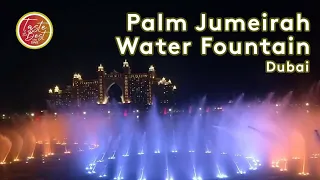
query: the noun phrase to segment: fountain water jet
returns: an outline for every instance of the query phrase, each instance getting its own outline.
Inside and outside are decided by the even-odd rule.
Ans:
[[[0,142],[2,145],[0,147],[2,147],[0,152],[5,152],[1,154],[0,164],[4,164],[8,163],[6,161],[9,154],[11,150],[12,144],[12,143],[9,138],[0,134]]]

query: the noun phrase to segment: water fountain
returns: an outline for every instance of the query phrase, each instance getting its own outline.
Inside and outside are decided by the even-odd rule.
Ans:
[[[211,108],[206,107],[205,98],[196,106],[191,106],[186,113],[176,114],[170,109],[162,110],[154,105],[144,117],[140,111],[124,109],[119,107],[103,112],[93,112],[87,111],[78,116],[67,116],[60,122],[56,117],[41,123],[33,122],[26,126],[24,135],[14,137],[4,133],[0,137],[0,160],[2,165],[7,165],[16,159],[27,159],[27,164],[31,163],[30,159],[41,159],[41,163],[49,163],[51,157],[76,156],[84,150],[83,160],[88,162],[85,172],[95,177],[118,180],[134,178],[140,180],[154,179],[171,180],[179,179],[192,180],[238,178],[254,176],[265,171],[271,174],[306,176],[317,175],[320,165],[320,136],[317,130],[320,125],[318,118],[320,114],[317,107],[311,108],[309,102],[296,107],[291,107],[290,100],[293,92],[289,92],[282,100],[272,103],[273,94],[268,95],[265,101],[258,103],[253,102],[249,103],[243,101],[244,94],[233,104]],[[15,129],[10,129],[11,134],[17,133]],[[76,127],[71,125],[77,121]],[[13,157],[8,156],[11,153]]]

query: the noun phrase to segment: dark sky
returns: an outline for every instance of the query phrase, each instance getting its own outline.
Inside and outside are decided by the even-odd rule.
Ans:
[[[319,50],[319,45],[315,42],[318,40],[319,24],[317,18],[320,14],[315,12],[315,0],[299,1],[197,1],[193,4],[186,2],[174,3],[137,3],[137,1],[122,1],[99,4],[93,2],[82,4],[80,0],[75,3],[68,1],[60,5],[53,2],[17,2],[3,5],[2,12],[1,29],[6,32],[1,33],[3,42],[1,57],[1,79],[0,110],[15,110],[44,107],[48,89],[56,84],[61,85],[71,84],[73,72],[80,72],[85,79],[91,79],[96,78],[96,68],[101,62],[109,72],[114,69],[121,71],[122,61],[127,58],[134,72],[146,72],[150,64],[155,64],[158,75],[170,78],[178,86],[180,99],[188,100],[207,94],[210,100],[229,98],[243,92],[252,96],[261,96],[273,91],[283,94],[287,91],[310,86],[320,78]],[[270,58],[261,56],[257,57],[238,57],[228,56],[218,57],[209,52],[207,57],[200,56],[200,37],[207,35],[213,36],[217,39],[225,41],[232,40],[259,40],[263,37],[267,37],[271,40],[286,40],[288,35],[294,35],[297,40],[305,40],[311,43],[311,57],[289,57],[292,60],[303,61],[307,58],[311,60],[311,74],[290,75],[278,74],[266,75],[264,69],[264,61]],[[199,22],[200,12],[207,12],[210,17],[260,17],[262,11],[267,11],[269,15],[282,17],[293,16],[298,11],[311,20],[311,33],[213,33],[207,32],[195,33],[192,27]],[[194,44],[188,57],[142,57],[141,55],[120,57],[114,38],[114,36],[140,36],[142,40],[156,40],[156,38],[161,37],[168,41],[192,40]],[[29,50],[22,46],[18,41],[15,34],[15,26],[20,17],[30,11],[42,12],[50,18],[54,26],[54,34],[50,43],[41,50]],[[143,17],[155,17],[158,12],[164,12],[165,16],[178,17],[185,17],[189,24],[189,33],[144,33],[138,28],[132,33],[127,33],[125,27],[126,12],[138,12]],[[270,57],[275,60],[284,61],[287,57],[276,58]]]

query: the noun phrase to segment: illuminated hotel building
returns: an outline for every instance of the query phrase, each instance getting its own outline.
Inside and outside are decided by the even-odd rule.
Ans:
[[[49,89],[50,99],[50,100],[49,104],[50,108],[59,107],[71,107],[72,103],[72,88],[71,86],[67,86],[64,91],[60,90],[61,89],[57,86],[56,85],[53,89]]]
[[[158,81],[158,84],[155,89],[156,89],[160,105],[161,104],[173,104],[175,101],[176,86],[172,84],[171,80],[167,80],[164,78],[162,78],[162,79]]]
[[[123,71],[122,73],[115,71],[107,73],[102,65],[98,66],[97,72],[98,78],[94,80],[84,80],[80,74],[74,73],[72,86],[68,86],[63,91],[57,86],[49,90],[49,105],[51,109],[69,107],[81,107],[94,104],[108,104],[110,101],[109,90],[114,85],[118,85],[120,88],[122,93],[121,98],[121,103],[126,104],[151,105],[153,96],[155,96],[158,102],[169,106],[174,104],[174,95],[176,90],[176,86],[172,84],[171,80],[167,80],[164,78],[158,78],[156,74],[155,67],[151,65],[149,68],[147,73],[131,73],[131,69],[128,62],[125,60],[122,67]]]

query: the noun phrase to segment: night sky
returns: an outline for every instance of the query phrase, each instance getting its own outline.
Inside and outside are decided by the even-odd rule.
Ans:
[[[275,2],[271,1],[235,1],[236,3],[229,1],[209,1],[205,2],[197,1],[193,4],[187,2],[173,4],[166,3],[160,4],[156,2],[146,3],[136,3],[122,1],[102,4],[92,3],[81,4],[81,0],[76,3],[67,2],[63,4],[56,4],[52,2],[30,2],[5,4],[1,11],[2,16],[1,25],[2,33],[1,72],[0,111],[36,109],[45,108],[45,100],[47,96],[48,89],[56,85],[67,85],[72,83],[73,73],[79,72],[84,79],[95,79],[97,67],[101,62],[109,72],[114,69],[121,71],[123,59],[128,59],[133,72],[146,72],[151,64],[155,65],[158,75],[169,78],[178,86],[180,101],[185,102],[198,98],[206,94],[210,101],[232,98],[243,92],[249,96],[257,96],[262,97],[272,91],[282,95],[291,90],[307,88],[320,79],[319,46],[316,42],[319,30],[319,22],[316,18],[316,1],[305,0],[303,1],[279,1]],[[246,19],[253,17],[260,17],[263,11],[267,11],[270,17],[282,17],[295,16],[295,12],[302,12],[304,17],[311,19],[311,33],[213,33],[207,32],[197,33],[193,30],[193,26],[199,23],[200,12],[207,12],[210,17],[242,17]],[[200,55],[200,36],[212,36],[223,41],[238,41],[253,40],[257,41],[266,36],[270,41],[281,40],[286,40],[288,35],[294,35],[296,40],[305,40],[311,42],[311,57],[241,57],[227,56],[219,57],[210,52],[205,58]],[[133,57],[128,56],[124,57],[120,56],[114,39],[115,36],[140,36],[142,40],[155,41],[159,36],[168,41],[182,41],[193,40],[193,46],[188,57],[179,56],[175,57],[144,57],[139,54]],[[22,46],[18,41],[15,34],[15,26],[20,17],[31,11],[42,12],[50,18],[54,27],[54,33],[51,42],[41,50],[30,50]],[[189,32],[185,33],[144,33],[137,27],[133,33],[127,33],[125,28],[126,12],[137,12],[143,17],[156,17],[157,12],[164,12],[165,17],[184,17],[188,20]],[[288,75],[284,74],[265,74],[264,65],[266,59],[273,59],[277,61],[294,60],[303,61],[310,58],[311,64],[311,74]]]

